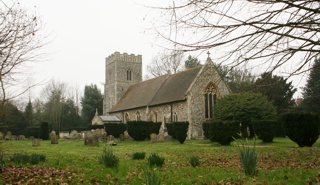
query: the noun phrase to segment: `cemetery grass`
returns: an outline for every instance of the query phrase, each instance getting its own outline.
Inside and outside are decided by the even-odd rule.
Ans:
[[[161,143],[152,143],[149,141],[117,141],[117,146],[106,146],[105,142],[100,142],[99,146],[85,146],[83,140],[66,140],[60,139],[58,144],[51,144],[50,141],[41,141],[41,146],[33,147],[30,140],[18,141],[1,141],[1,147],[4,152],[4,156],[5,166],[0,176],[0,184],[13,184],[19,181],[23,184],[61,184],[141,184],[145,183],[145,174],[152,171],[162,184],[320,184],[320,143],[319,139],[312,147],[306,147],[300,148],[293,142],[286,138],[275,138],[273,143],[263,143],[257,139],[256,144],[256,150],[259,161],[257,167],[258,173],[254,176],[245,176],[243,169],[240,162],[238,148],[233,141],[230,146],[222,146],[217,143],[210,142],[209,140],[186,140],[183,145],[176,141]],[[35,154],[42,154],[46,156],[46,162],[35,165],[26,164],[22,166],[16,165],[9,158],[15,153]],[[114,155],[119,159],[119,164],[117,168],[106,168],[97,161],[105,148],[112,150]],[[155,153],[165,158],[165,164],[161,167],[149,167],[147,159],[151,153]],[[146,152],[146,158],[142,160],[132,160],[131,155],[136,152]],[[190,166],[189,159],[192,155],[200,158],[200,165],[195,167]],[[254,146],[254,140],[249,140],[248,145]],[[13,170],[13,175],[6,172]]]

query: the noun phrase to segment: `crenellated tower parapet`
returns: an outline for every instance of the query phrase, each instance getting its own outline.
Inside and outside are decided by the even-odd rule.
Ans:
[[[142,63],[142,55],[138,55],[125,53],[121,54],[120,52],[114,52],[114,53],[107,57],[106,60],[106,64],[108,64],[116,61],[131,62]]]

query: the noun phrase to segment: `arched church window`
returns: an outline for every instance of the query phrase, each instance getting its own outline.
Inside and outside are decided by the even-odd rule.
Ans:
[[[141,119],[140,111],[137,111],[136,114],[136,121],[140,121]]]
[[[205,118],[213,118],[213,107],[216,103],[216,97],[217,99],[216,92],[216,88],[213,83],[210,83],[207,87],[205,91]]]
[[[130,81],[132,80],[131,71],[129,68],[127,71],[127,80]]]
[[[129,113],[127,111],[124,116],[124,123],[126,123],[130,120],[129,117]]]

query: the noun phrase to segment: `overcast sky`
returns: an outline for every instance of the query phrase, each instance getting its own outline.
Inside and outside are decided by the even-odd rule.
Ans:
[[[152,57],[159,49],[152,44],[153,37],[145,31],[151,25],[145,20],[146,15],[150,14],[150,10],[141,5],[142,1],[124,0],[113,0],[115,1],[99,0],[92,1],[86,0],[30,0],[26,1],[21,1],[20,3],[35,11],[40,17],[44,25],[44,32],[49,35],[50,42],[46,47],[46,52],[50,53],[46,58],[46,62],[37,63],[36,73],[35,77],[37,82],[41,79],[48,80],[52,78],[58,81],[65,82],[71,85],[75,85],[80,86],[82,91],[85,85],[93,84],[97,84],[102,91],[104,80],[105,65],[104,59],[116,51],[131,54],[142,55],[145,69],[147,63],[151,61]]]
[[[103,87],[105,72],[105,58],[117,51],[121,53],[126,52],[129,54],[138,54],[142,55],[143,61],[143,77],[146,73],[146,66],[161,50],[161,48],[154,46],[155,37],[146,30],[151,27],[150,21],[158,21],[155,19],[151,19],[153,11],[141,5],[150,0],[96,0],[92,1],[86,0],[29,0],[19,2],[38,13],[44,25],[44,32],[48,34],[51,41],[46,47],[46,52],[50,53],[46,58],[45,62],[37,64],[36,72],[34,77],[37,81],[54,79],[58,81],[65,82],[73,86],[78,86],[82,92],[85,85],[93,84],[97,84],[103,94]],[[305,82],[298,77],[294,82],[295,88],[301,88]],[[33,91],[36,97],[39,95],[39,88]],[[203,57],[201,60],[206,59],[205,53]],[[300,93],[294,96],[301,96]]]

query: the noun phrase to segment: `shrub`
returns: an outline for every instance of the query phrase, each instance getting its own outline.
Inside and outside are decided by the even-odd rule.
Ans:
[[[148,158],[148,162],[150,167],[155,166],[162,167],[163,163],[164,165],[165,158],[162,157],[155,153],[152,153]]]
[[[104,124],[104,127],[107,133],[107,135],[112,135],[117,138],[121,136],[119,135],[123,133],[127,130],[127,128],[126,124],[120,123],[108,123]]]
[[[165,126],[166,124],[167,131],[170,136],[172,136],[173,139],[176,139],[175,136],[173,128],[173,123],[166,123]]]
[[[40,162],[45,162],[46,158],[46,156],[41,154],[31,154],[30,158],[29,159],[30,164],[34,165],[39,163]]]
[[[207,139],[211,138],[210,137],[210,132],[209,134],[210,128],[210,126],[212,122],[212,120],[210,121],[204,122],[202,125],[203,130],[204,134],[204,137]]]
[[[189,158],[189,162],[192,167],[195,167],[200,165],[200,161],[198,157],[194,156],[193,156]]]
[[[132,154],[132,159],[137,160],[144,159],[145,157],[145,152],[136,152]]]
[[[146,185],[160,185],[161,183],[161,181],[156,177],[154,173],[150,172],[146,172],[144,176],[145,182]]]
[[[173,128],[175,137],[180,143],[181,144],[183,144],[186,139],[188,130],[189,123],[187,122],[173,122],[175,123],[171,123],[173,124]]]
[[[272,142],[275,136],[275,132],[277,128],[277,124],[278,122],[274,120],[254,120],[256,121],[252,121],[253,129],[256,134],[260,140],[261,139],[264,142]]]
[[[255,150],[255,142],[254,145],[251,149],[247,144],[247,140],[241,139],[236,139],[239,152],[240,160],[244,169],[245,174],[251,176],[257,174],[256,165],[257,167],[258,159],[257,154]]]
[[[45,162],[46,158],[46,156],[42,154],[33,154],[29,155],[20,153],[16,153],[9,159],[12,161],[16,164],[19,165],[24,165],[28,163],[30,163],[32,165],[38,164],[40,162]]]
[[[108,149],[107,151],[106,147],[103,151],[103,152],[100,158],[99,159],[99,163],[104,165],[107,168],[118,167],[119,161],[119,159],[114,155],[112,150]]]
[[[46,122],[42,122],[40,126],[40,129],[39,138],[43,140],[48,140],[49,138],[49,124]]]
[[[23,165],[28,163],[30,159],[30,156],[26,154],[16,153],[14,153],[12,157],[9,159],[12,161],[17,165]]]
[[[159,134],[159,131],[162,123],[160,122],[147,122],[147,125],[148,137],[150,137],[150,134],[155,133],[155,134]]]
[[[143,141],[149,137],[148,134],[148,132],[146,126],[146,122],[142,121],[131,121],[127,122],[127,128],[128,134],[134,139],[132,140],[139,141]]]
[[[292,141],[296,143],[301,147],[308,146],[310,147],[316,142],[319,137],[319,116],[315,114],[311,113],[304,113],[298,112],[300,113],[294,112],[296,113],[291,113],[283,114],[282,117],[282,121],[285,133]]]
[[[222,145],[230,145],[230,144],[234,139],[239,137],[240,127],[240,122],[238,121],[223,121],[225,122],[218,121],[214,121],[211,126],[210,129],[210,140],[216,142],[220,143]]]

